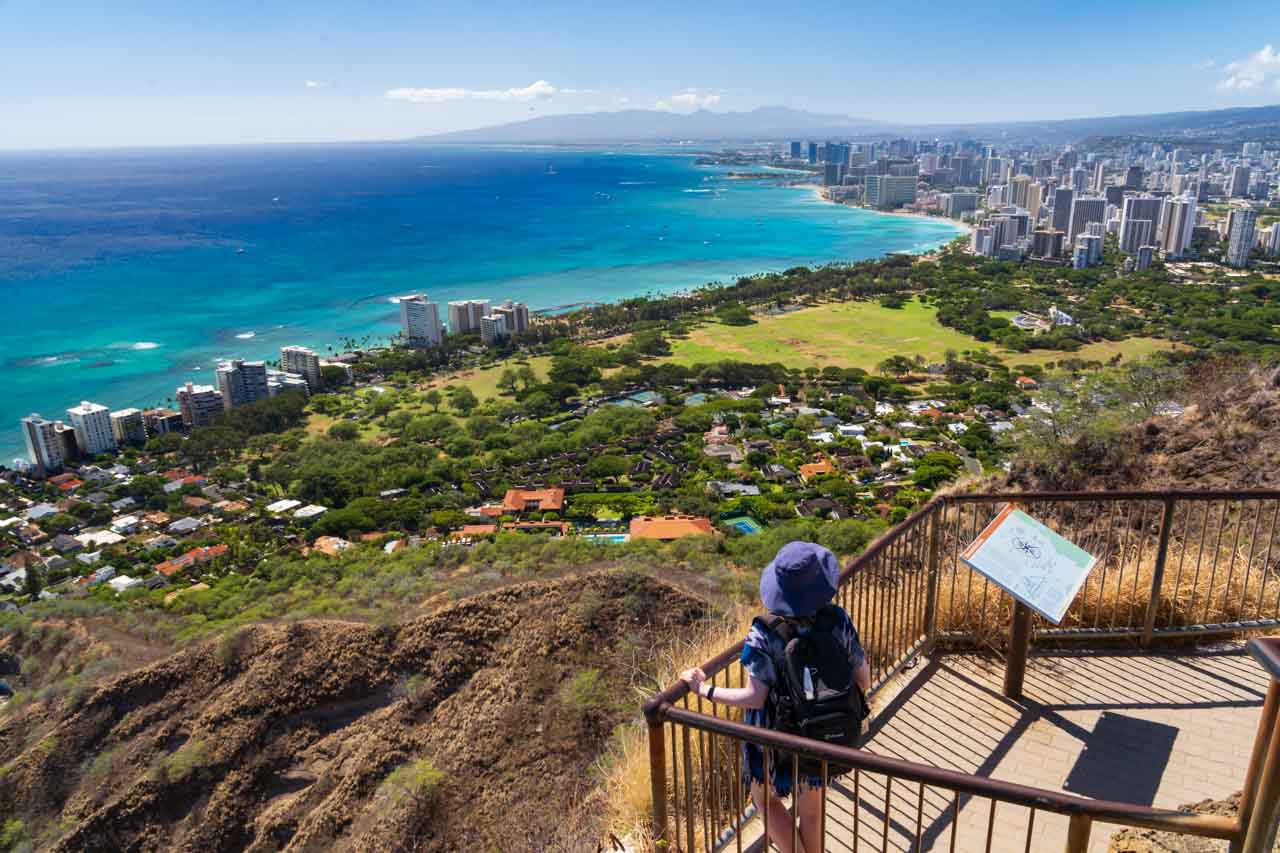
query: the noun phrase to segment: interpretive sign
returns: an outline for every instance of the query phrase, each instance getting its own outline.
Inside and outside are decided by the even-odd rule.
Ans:
[[[960,556],[965,563],[1054,624],[1059,624],[1096,562],[1096,558],[1075,545],[1026,513],[1007,505]]]

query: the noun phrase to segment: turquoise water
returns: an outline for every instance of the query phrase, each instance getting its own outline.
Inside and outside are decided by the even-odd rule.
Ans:
[[[734,528],[744,535],[755,535],[761,533],[763,529],[754,519],[744,516],[729,519],[725,519],[722,523]]]
[[[56,418],[84,398],[116,408],[164,403],[183,380],[211,383],[216,360],[227,357],[274,358],[283,344],[341,350],[345,341],[376,342],[397,332],[394,295],[419,291],[440,302],[462,298],[517,299],[536,309],[681,289],[765,270],[929,249],[956,236],[957,228],[942,221],[883,215],[823,203],[808,190],[728,179],[726,169],[696,165],[691,156],[603,151],[463,149],[414,145],[251,147],[87,153],[0,154],[0,308],[7,320],[0,338],[0,460],[19,451],[18,417],[34,411]]]

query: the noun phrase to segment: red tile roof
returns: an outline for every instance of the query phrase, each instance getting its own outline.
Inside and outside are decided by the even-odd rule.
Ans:
[[[710,535],[715,531],[709,518],[677,515],[655,517],[636,517],[631,520],[629,531],[632,539],[653,539],[666,541],[696,535]]]
[[[562,510],[565,494],[564,488],[548,488],[533,490],[511,489],[506,492],[502,503],[503,509],[509,512],[518,512],[544,510]]]
[[[161,574],[170,577],[193,565],[209,561],[227,553],[230,548],[226,543],[213,546],[193,549],[180,556],[173,559],[156,565],[156,571]]]

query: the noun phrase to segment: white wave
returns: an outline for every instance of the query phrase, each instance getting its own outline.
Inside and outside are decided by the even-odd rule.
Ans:
[[[141,351],[157,349],[161,346],[160,343],[148,341],[142,341],[131,344],[129,348],[136,351]]]
[[[657,182],[653,181],[645,181],[632,180],[628,181],[620,181],[618,185],[627,186],[651,185]]]
[[[235,335],[236,338],[242,340],[247,340],[252,339],[257,336],[255,331],[251,331],[240,333]]]
[[[711,189],[693,189],[687,188],[682,190],[682,192],[687,193],[693,193],[700,194],[711,193],[715,191]]]

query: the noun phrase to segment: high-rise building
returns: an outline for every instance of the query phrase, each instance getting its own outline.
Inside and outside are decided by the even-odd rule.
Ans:
[[[509,333],[504,315],[492,314],[481,318],[480,330],[482,342],[486,345],[492,345],[502,339],[506,338]]]
[[[1141,246],[1152,244],[1161,212],[1162,200],[1156,197],[1144,196],[1129,196],[1124,198],[1120,225],[1119,248],[1123,253],[1134,254]]]
[[[129,408],[109,413],[113,438],[118,446],[143,446],[146,442],[147,436],[142,412],[135,408]]]
[[[799,141],[792,141],[789,145],[789,155],[790,159],[797,160],[802,157],[802,143]]]
[[[1257,213],[1253,208],[1241,207],[1232,209],[1228,216],[1227,249],[1224,260],[1228,265],[1236,267],[1248,267],[1250,252],[1254,244]]]
[[[1071,188],[1077,193],[1084,193],[1088,187],[1088,172],[1082,167],[1076,167],[1070,171],[1070,180]]]
[[[1077,237],[1076,244],[1077,248],[1084,247],[1086,251],[1087,266],[1093,266],[1101,262],[1103,257],[1103,243],[1104,239],[1101,233],[1082,233]],[[1100,223],[1090,223],[1099,226],[1095,231],[1100,231]]]
[[[143,410],[143,420],[147,435],[151,437],[172,433],[181,433],[184,428],[184,421],[181,413],[165,408]]]
[[[306,382],[310,393],[316,393],[322,390],[323,384],[322,374],[318,355],[310,349],[299,346],[288,346],[281,349],[280,365],[283,371],[301,376]]]
[[[1124,185],[1124,189],[1137,190],[1143,188],[1144,178],[1143,166],[1138,165],[1132,165],[1127,168]]]
[[[440,319],[438,304],[429,301],[422,294],[413,294],[399,298],[402,327],[405,340],[409,347],[436,347],[441,345],[444,337],[444,330]]]
[[[1068,187],[1059,187],[1054,192],[1054,197],[1052,228],[1066,233],[1069,227],[1071,219],[1071,209],[1074,196],[1074,190]]]
[[[1032,184],[1032,179],[1028,176],[1023,175],[1013,176],[1010,182],[1010,202],[1015,205],[1024,209],[1028,207],[1027,201],[1029,189]]]
[[[839,186],[843,178],[843,164],[832,162],[826,162],[823,167],[823,186]]]
[[[1106,175],[1105,160],[1099,160],[1095,165],[1092,186],[1093,192],[1100,194],[1104,193]]]
[[[1088,224],[1092,222],[1106,224],[1106,198],[1100,197],[1075,196],[1072,201],[1070,217],[1067,232],[1067,243],[1074,243],[1077,236],[1085,232]]]
[[[1280,257],[1280,222],[1274,222],[1269,229],[1265,230],[1262,245],[1269,257]]]
[[[245,405],[266,399],[270,396],[267,384],[267,370],[265,362],[259,361],[250,362],[236,359],[219,363],[216,372],[216,379],[219,392],[222,396],[224,409],[229,410],[235,407]]]
[[[1242,146],[1242,156],[1247,157],[1257,157],[1262,155],[1262,142],[1245,142]]]
[[[1196,202],[1194,198],[1184,195],[1164,199],[1157,231],[1158,240],[1165,258],[1174,259],[1182,257],[1189,247],[1196,217]]]
[[[1061,256],[1064,236],[1063,232],[1050,229],[1041,229],[1033,232],[1032,236],[1031,253],[1034,257],[1051,258]]]
[[[505,328],[509,334],[521,334],[529,329],[529,313],[528,306],[524,303],[517,303],[508,299],[492,310],[492,314],[504,317]]]
[[[880,209],[892,209],[916,201],[917,178],[913,176],[868,175],[866,179],[865,200],[868,206]]]
[[[963,213],[976,210],[978,202],[978,193],[955,192],[942,195],[942,210],[944,215],[953,218],[959,218]]]
[[[479,331],[482,317],[490,313],[490,304],[488,300],[461,300],[449,302],[447,312],[450,334],[458,335],[472,332]]]
[[[60,471],[65,461],[55,422],[48,420],[37,414],[33,414],[20,420],[29,460],[36,469],[36,476],[42,478]]]
[[[299,393],[306,397],[310,392],[310,387],[303,376],[293,373],[271,370],[267,371],[267,386],[269,396],[274,397],[284,393]]]
[[[1033,224],[1038,221],[1042,203],[1043,205],[1045,186],[1039,183],[1033,183],[1028,187],[1025,207]]]
[[[1139,246],[1136,256],[1135,269],[1139,271],[1145,270],[1149,268],[1154,257],[1155,247],[1151,245]]]
[[[1228,196],[1235,198],[1242,198],[1248,196],[1251,171],[1249,167],[1245,165],[1235,165],[1231,172],[1228,190]]]
[[[810,141],[808,142],[807,155],[807,160],[809,164],[816,164],[818,161],[818,143]]]
[[[90,457],[115,450],[116,446],[111,427],[110,415],[108,407],[82,400],[79,406],[68,409],[69,421],[75,431],[77,443],[82,453]]]
[[[184,426],[188,428],[212,426],[224,412],[223,396],[216,388],[206,385],[196,385],[188,381],[184,386],[178,388],[176,394]]]

